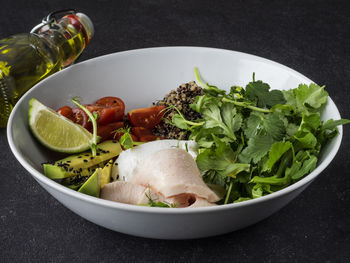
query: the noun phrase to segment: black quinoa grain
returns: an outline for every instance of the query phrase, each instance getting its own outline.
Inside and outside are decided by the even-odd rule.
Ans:
[[[177,90],[173,90],[168,94],[166,94],[163,100],[158,101],[153,105],[164,105],[167,107],[171,105],[176,106],[186,119],[192,121],[197,119],[201,117],[201,115],[195,111],[190,108],[190,104],[194,103],[197,96],[203,95],[203,90],[193,81],[180,85]],[[189,133],[165,122],[164,120],[153,129],[153,135],[161,136],[170,139],[188,139]],[[166,112],[164,117],[171,120],[173,116],[177,113],[175,109]]]

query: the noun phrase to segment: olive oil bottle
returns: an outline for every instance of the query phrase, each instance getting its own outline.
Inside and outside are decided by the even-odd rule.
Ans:
[[[46,18],[29,33],[25,34],[17,34],[0,40],[0,127],[5,127],[9,116],[15,104],[22,95],[41,80],[65,67],[69,66],[77,59],[84,49],[89,43],[94,33],[93,25],[90,19],[85,15],[81,13],[77,13],[73,10],[64,10],[51,13]],[[61,15],[58,19],[55,17]]]

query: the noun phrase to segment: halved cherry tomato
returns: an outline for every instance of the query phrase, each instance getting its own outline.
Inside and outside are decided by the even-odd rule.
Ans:
[[[75,123],[79,124],[85,128],[89,130],[92,126],[92,124],[93,123],[89,122],[89,118],[87,114],[80,108],[74,108],[72,109],[74,120]]]
[[[57,114],[58,113],[63,116],[73,121],[74,123],[74,118],[72,108],[68,106],[65,106],[61,107],[61,108],[57,110]]]
[[[110,97],[104,97],[98,100],[97,100],[95,104],[104,106],[109,107],[116,106],[120,107],[120,112],[122,112],[124,117],[125,107],[125,105],[123,101],[119,98],[118,97],[114,97],[108,96]]]
[[[119,140],[118,135],[119,133],[116,134],[115,131],[119,129],[124,127],[124,123],[122,122],[114,122],[104,125],[98,126],[97,135],[101,137],[100,143],[101,142],[105,140],[114,139],[115,139]]]
[[[117,97],[107,96],[109,97],[104,97],[97,100],[95,104],[101,105],[104,106],[120,106],[123,110],[124,113],[125,109],[125,105],[123,101],[119,98]]]
[[[153,134],[151,129],[149,129],[142,127],[132,127],[131,129],[132,133],[136,135],[138,137],[138,141],[143,142],[147,142],[161,139],[165,139],[163,137],[159,136],[157,136]]]
[[[165,112],[164,110],[165,108],[164,104],[160,106],[155,106],[147,108],[138,109],[132,110],[127,114],[130,122],[132,126],[139,127],[144,127],[149,129],[153,129],[155,126],[161,122]]]
[[[124,114],[124,110],[119,106],[106,106],[94,104],[92,105],[85,105],[85,106],[91,113],[95,113],[94,112],[98,114],[97,123],[100,125],[104,125],[109,123],[118,121],[122,119]]]

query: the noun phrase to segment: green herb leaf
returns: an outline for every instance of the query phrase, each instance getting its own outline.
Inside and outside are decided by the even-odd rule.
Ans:
[[[317,143],[317,139],[311,132],[299,131],[292,137],[294,138],[298,141],[301,148],[311,149],[315,147]]]
[[[267,153],[271,148],[274,142],[275,142],[271,136],[265,135],[257,135],[253,137],[248,141],[248,146],[243,150],[239,156],[239,160],[243,163],[249,163],[253,160],[253,163],[258,163]]]
[[[300,115],[303,113],[308,114],[314,112],[320,112],[327,102],[328,94],[324,89],[324,85],[322,88],[316,84],[312,83],[308,86],[305,84],[300,84],[297,89],[290,90],[286,91],[282,91],[285,98],[287,102],[287,104],[291,105],[297,109],[297,111]]]
[[[120,144],[124,147],[122,148],[128,149],[133,148],[134,143],[132,138],[129,132],[125,132],[120,139]]]
[[[288,150],[292,148],[292,143],[287,141],[288,142],[278,142],[273,144],[269,153],[269,158],[267,162],[267,167],[268,171],[272,171],[271,170],[274,165]]]
[[[259,107],[266,108],[270,108],[275,105],[278,104],[283,104],[286,102],[284,98],[283,93],[279,90],[275,90],[269,91],[271,87],[267,84],[259,80],[260,81],[254,81],[249,83],[246,87],[246,94],[250,100],[257,101],[257,106]]]
[[[350,120],[346,119],[343,119],[337,120],[330,119],[323,124],[323,128],[327,130],[334,130],[337,126],[342,125],[344,125],[350,123]]]
[[[299,130],[303,131],[307,131],[312,132],[316,131],[321,124],[320,115],[319,113],[312,113],[308,114],[302,114],[302,122],[301,122]]]
[[[197,157],[196,161],[199,168],[202,171],[214,170],[219,173],[223,176],[229,176],[235,178],[237,174],[243,171],[249,172],[250,165],[246,163],[237,163],[237,156],[236,154],[229,145],[223,142],[215,136],[215,143],[217,147],[214,149],[206,149],[200,153]]]
[[[225,103],[222,105],[221,112],[221,113],[223,121],[230,130],[234,132],[238,131],[241,127],[242,123],[242,116],[241,114],[237,114],[235,107],[231,104],[229,103]]]
[[[309,157],[311,158],[304,161],[302,166],[300,170],[299,171],[295,173],[291,176],[293,180],[297,180],[301,178],[305,175],[309,173],[315,169],[316,167],[317,161],[317,157],[313,155]]]
[[[283,139],[285,135],[286,131],[285,126],[283,122],[276,113],[262,114],[263,113],[252,112],[247,121],[247,128],[245,131],[245,135],[246,135],[248,139],[258,134],[265,134],[265,133],[272,137],[274,140],[279,141]]]
[[[207,106],[205,110],[203,110],[203,115],[205,122],[204,126],[203,127],[207,129],[210,128],[220,127],[222,130],[221,134],[225,135],[230,138],[234,141],[236,140],[236,137],[233,130],[232,130],[224,123],[222,118],[220,109],[217,105],[213,104],[211,104]]]

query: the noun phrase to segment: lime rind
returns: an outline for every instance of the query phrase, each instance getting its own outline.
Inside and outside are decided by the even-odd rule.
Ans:
[[[91,133],[81,126],[74,123],[70,120],[44,105],[34,98],[29,101],[29,126],[33,134],[38,140],[42,144],[46,147],[54,151],[65,153],[76,153],[88,150],[92,142],[93,136]]]

